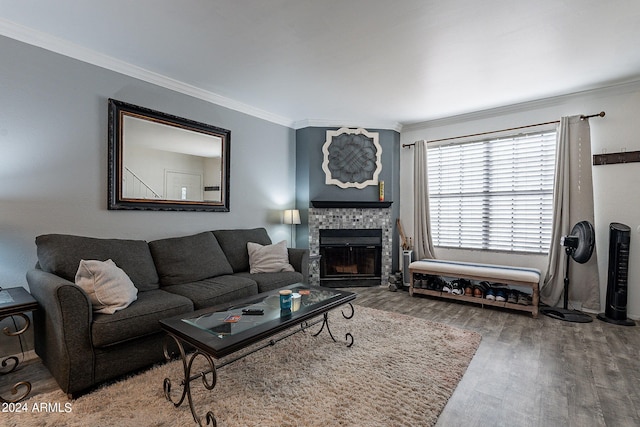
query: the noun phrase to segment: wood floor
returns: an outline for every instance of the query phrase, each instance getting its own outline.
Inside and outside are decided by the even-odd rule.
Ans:
[[[417,296],[412,298],[404,291],[390,292],[382,287],[358,290],[357,304],[398,312],[479,332],[482,336],[482,342],[468,369],[438,420],[438,426],[610,426],[640,426],[640,326],[628,327],[612,325],[598,320],[585,324],[563,322],[541,315],[536,319],[525,313],[498,309]],[[428,398],[428,396],[407,396],[407,405],[414,399]]]
[[[640,425],[640,326],[628,327],[612,325],[598,320],[585,324],[562,322],[542,315],[536,320],[526,313],[489,308],[419,296],[410,297],[406,291],[389,292],[386,287],[349,288],[358,293],[356,304],[390,311],[394,311],[479,332],[482,336],[482,342],[467,371],[438,420],[438,426],[577,426],[604,426],[619,427]],[[10,397],[10,388],[16,381],[26,379],[33,383],[32,396],[54,390],[57,386],[41,363],[33,356],[17,372],[0,377],[0,394],[5,398]],[[408,395],[405,400],[408,406],[414,400],[430,397]],[[447,365],[438,368],[446,370]]]

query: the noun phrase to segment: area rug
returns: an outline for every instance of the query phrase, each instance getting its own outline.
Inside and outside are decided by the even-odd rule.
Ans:
[[[199,379],[191,384],[198,415],[204,417],[207,411],[213,411],[219,426],[433,426],[480,344],[481,337],[477,333],[404,315],[356,306],[354,318],[345,320],[338,309],[330,313],[332,333],[340,340],[335,344],[324,330],[317,338],[308,333],[300,333],[219,369],[216,387],[211,392],[205,389]],[[140,374],[103,387],[75,400],[68,400],[62,391],[38,395],[22,403],[22,412],[2,413],[2,424],[10,426],[183,426],[196,425],[186,402],[176,409],[163,395],[162,384],[165,377],[173,378],[173,392],[177,393],[182,366],[179,360],[156,366]],[[345,333],[351,333],[354,338],[353,347],[346,347]]]

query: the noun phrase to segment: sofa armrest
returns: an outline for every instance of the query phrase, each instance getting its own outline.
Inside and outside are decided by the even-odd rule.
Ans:
[[[50,273],[37,269],[27,271],[27,280],[31,294],[38,301],[39,307],[33,314],[34,322],[35,349],[63,391],[70,395],[85,389],[93,384],[94,372],[94,354],[91,336],[92,312],[92,305],[86,293],[72,282]]]
[[[294,267],[295,271],[302,273],[303,277],[303,282],[308,284],[309,278],[309,250],[301,248],[288,248],[289,262]]]

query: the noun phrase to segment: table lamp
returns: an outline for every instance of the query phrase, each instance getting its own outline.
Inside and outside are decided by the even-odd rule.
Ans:
[[[295,209],[288,209],[284,211],[284,216],[283,220],[284,224],[288,224],[291,225],[291,230],[290,234],[291,238],[291,247],[293,247],[293,227],[297,224],[301,224],[300,215],[299,210]]]

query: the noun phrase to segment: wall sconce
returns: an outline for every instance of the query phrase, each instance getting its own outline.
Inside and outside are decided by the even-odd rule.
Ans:
[[[293,247],[293,229],[294,225],[301,224],[300,213],[298,209],[287,209],[289,210],[284,210],[284,214],[283,219],[284,224],[288,224],[291,225],[291,230],[290,234],[291,240],[291,247]]]

